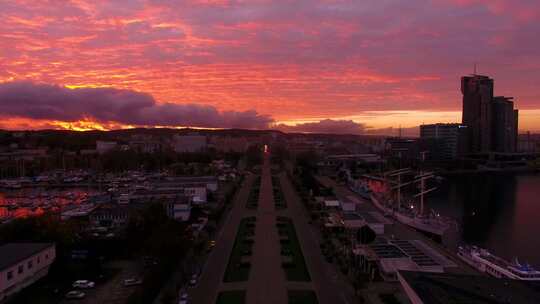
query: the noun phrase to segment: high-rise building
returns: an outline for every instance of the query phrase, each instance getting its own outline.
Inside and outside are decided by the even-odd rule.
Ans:
[[[428,151],[429,152],[428,159],[437,160],[446,160],[458,158],[458,155],[462,154],[466,144],[467,126],[455,123],[452,124],[438,123],[436,124],[420,125],[420,137]]]
[[[465,151],[470,153],[487,152],[501,152],[510,153],[516,151],[517,143],[518,121],[518,110],[514,110],[514,104],[511,97],[494,97],[494,81],[490,77],[475,74],[470,76],[463,76],[461,82],[461,89],[463,96],[463,103],[462,124],[468,127],[467,136],[467,143]]]
[[[461,88],[463,96],[463,104],[462,123],[469,127],[469,148],[470,152],[486,152],[491,150],[491,130],[492,126],[491,117],[491,107],[493,98],[494,84],[494,80],[486,76],[476,75],[462,77]]]
[[[514,104],[511,97],[498,96],[493,98],[492,125],[492,151],[501,152],[516,152],[517,144],[517,138],[518,132],[517,128],[518,118],[518,110],[514,110]]]

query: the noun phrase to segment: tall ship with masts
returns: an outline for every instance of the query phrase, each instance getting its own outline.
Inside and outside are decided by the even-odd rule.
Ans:
[[[435,177],[432,172],[414,172],[408,168],[387,172],[382,179],[386,186],[386,191],[382,192],[371,191],[370,198],[374,206],[381,210],[384,214],[392,217],[401,223],[420,231],[435,235],[441,237],[451,230],[458,230],[458,225],[455,220],[442,216],[437,212],[431,209],[427,212],[424,196],[432,191],[436,190],[437,187],[427,188],[427,181]],[[417,185],[420,192],[405,200],[402,195],[402,188],[412,184]],[[403,182],[402,176],[414,174],[412,180]]]

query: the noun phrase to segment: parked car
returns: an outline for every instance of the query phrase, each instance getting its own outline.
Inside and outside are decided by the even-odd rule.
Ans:
[[[143,259],[143,263],[145,268],[150,267],[157,265],[159,264],[158,260],[152,257],[146,256]]]
[[[198,276],[197,274],[193,274],[189,282],[189,285],[193,287],[194,286],[197,284],[198,280]]]
[[[127,287],[128,286],[133,286],[142,284],[142,280],[137,278],[128,278],[130,279],[126,279],[123,281],[123,285]]]
[[[69,291],[65,296],[65,298],[70,299],[81,299],[85,297],[86,295],[85,293],[81,291],[73,290],[74,291]]]
[[[93,288],[95,287],[95,283],[91,281],[87,280],[76,280],[72,285],[73,288],[79,288],[84,289]]]
[[[209,242],[207,246],[207,252],[209,252],[215,247],[216,243],[214,240],[213,240],[209,241]]]
[[[181,294],[180,297],[178,304],[188,304],[189,302],[189,298],[188,294],[184,292],[184,293]]]

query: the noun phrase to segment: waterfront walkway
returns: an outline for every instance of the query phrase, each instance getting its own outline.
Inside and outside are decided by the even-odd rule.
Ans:
[[[392,219],[386,219],[391,221],[392,225],[385,225],[385,231],[384,235],[388,238],[395,238],[403,240],[420,240],[430,248],[428,249],[433,251],[433,255],[441,255],[441,261],[452,261],[445,266],[450,265],[454,267],[445,267],[445,272],[460,274],[479,274],[478,272],[458,258],[454,252],[448,248],[445,248],[440,244],[436,242],[412,228]],[[345,185],[339,185],[333,180],[325,176],[317,176],[317,179],[323,186],[332,188],[339,200],[346,200],[350,197],[355,197],[363,202],[358,205],[358,210],[365,213],[368,212],[379,212],[372,203],[362,198],[358,195],[350,190]]]

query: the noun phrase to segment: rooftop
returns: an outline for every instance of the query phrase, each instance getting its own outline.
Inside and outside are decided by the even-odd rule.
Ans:
[[[9,243],[4,245],[0,246],[0,271],[1,271],[17,263],[54,245],[53,243]]]
[[[408,286],[412,292],[425,304],[445,304],[464,303],[475,304],[492,303],[496,304],[501,303],[520,303],[527,304],[540,303],[540,284],[515,280],[504,279],[500,279],[484,276],[465,275],[444,273],[431,273],[421,272],[399,271],[401,286]]]
[[[353,213],[346,213],[342,215],[343,220],[347,221],[354,220],[361,220],[365,219],[361,216],[357,214]]]

